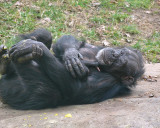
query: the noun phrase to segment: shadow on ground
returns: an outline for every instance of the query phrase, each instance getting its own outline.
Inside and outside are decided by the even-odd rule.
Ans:
[[[132,95],[118,98],[111,99],[100,103],[89,105],[81,105],[62,107],[54,109],[49,109],[34,111],[20,111],[11,109],[0,102],[0,128],[25,128],[29,127],[38,128],[99,128],[138,128],[142,127],[147,128],[160,128],[160,64],[146,64],[146,74],[147,80],[142,80],[138,82],[138,86],[134,89]]]

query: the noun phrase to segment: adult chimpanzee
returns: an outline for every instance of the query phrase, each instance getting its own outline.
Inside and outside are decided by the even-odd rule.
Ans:
[[[61,37],[53,47],[54,55],[49,51],[51,44],[51,37],[50,33],[43,29],[37,29],[33,33],[21,36],[21,38],[25,38],[27,40],[22,40],[16,44],[7,52],[6,48],[3,46],[0,47],[0,57],[1,67],[0,72],[3,73],[2,77],[0,81],[0,95],[4,102],[16,109],[39,109],[60,106],[60,105],[79,104],[83,104],[99,102],[129,91],[131,86],[135,85],[136,81],[144,72],[142,55],[139,51],[129,48],[104,48],[95,46],[79,41],[72,36],[66,36]]]

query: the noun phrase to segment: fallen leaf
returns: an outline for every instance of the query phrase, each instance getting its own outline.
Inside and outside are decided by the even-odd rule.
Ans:
[[[70,114],[66,114],[65,117],[70,118],[72,118],[72,115]]]
[[[57,112],[55,115],[56,116],[58,116]]]
[[[44,117],[44,119],[48,119],[48,117]]]

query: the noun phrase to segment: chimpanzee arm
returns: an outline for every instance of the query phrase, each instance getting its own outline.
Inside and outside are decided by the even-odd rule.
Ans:
[[[65,35],[63,36],[59,39],[57,41],[53,48],[53,50],[55,54],[55,56],[61,60],[61,61],[65,63],[66,69],[71,73],[73,77],[81,77],[85,76],[88,72],[88,68],[80,61],[84,58],[83,57],[80,53],[79,50],[84,44],[83,42],[79,41],[74,37],[70,35]]]

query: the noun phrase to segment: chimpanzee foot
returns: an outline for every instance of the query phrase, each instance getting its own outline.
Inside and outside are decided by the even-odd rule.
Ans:
[[[34,40],[26,39],[28,40],[24,40],[18,43],[13,46],[12,47],[9,52],[10,56],[12,61],[20,63],[24,63],[34,59],[38,59],[39,58],[43,55],[43,51],[39,46],[38,42],[36,41],[32,41]]]
[[[20,63],[24,63],[34,59],[40,58],[41,57],[43,53],[42,49],[38,46],[34,45],[32,45],[32,52],[22,56],[17,59],[17,62]]]
[[[6,71],[8,66],[10,62],[10,59],[7,51],[7,47],[3,45],[0,45],[0,74],[3,74],[1,75],[6,74]]]

